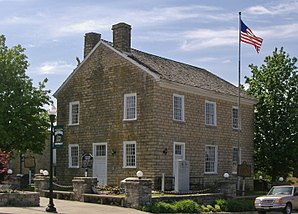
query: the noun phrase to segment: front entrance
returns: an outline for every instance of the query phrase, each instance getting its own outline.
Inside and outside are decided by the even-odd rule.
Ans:
[[[175,176],[176,172],[176,167],[177,167],[176,165],[178,160],[185,160],[185,143],[179,142],[174,142],[173,149],[173,176]]]
[[[97,177],[98,181],[98,185],[106,185],[107,183],[107,143],[94,143],[93,146],[93,177]]]

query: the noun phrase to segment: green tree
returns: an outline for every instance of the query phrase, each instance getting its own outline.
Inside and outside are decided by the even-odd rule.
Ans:
[[[286,178],[293,169],[298,166],[298,117],[298,94],[297,90],[298,84],[297,68],[295,65],[297,61],[295,57],[291,59],[282,47],[279,51],[276,47],[272,56],[265,57],[264,64],[259,67],[253,65],[249,65],[252,73],[252,78],[246,77],[246,81],[249,85],[248,92],[259,100],[255,107],[254,157],[255,165],[255,170],[263,173],[268,176],[274,181],[280,176]]]
[[[5,44],[6,38],[2,35],[0,35],[0,137],[0,147],[2,151],[10,152],[14,150],[23,153],[29,150],[35,153],[40,153],[45,145],[45,139],[48,135],[47,131],[49,126],[47,113],[43,106],[49,103],[50,98],[48,94],[51,91],[45,90],[46,79],[39,83],[38,87],[34,87],[32,81],[25,73],[25,72],[29,65],[25,54],[24,53],[25,49],[18,45],[8,48]]]

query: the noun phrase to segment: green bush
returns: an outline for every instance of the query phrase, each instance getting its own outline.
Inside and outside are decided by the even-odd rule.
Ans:
[[[227,201],[223,199],[220,199],[216,200],[216,206],[217,204],[220,208],[222,212],[223,211],[227,212],[228,208],[227,210]]]
[[[199,210],[199,205],[195,202],[191,200],[181,200],[183,201],[178,201],[173,203],[173,205],[175,208],[177,212],[182,213],[197,213]]]
[[[140,209],[147,212],[156,213],[198,213],[199,209],[199,205],[195,202],[191,200],[181,200],[183,201],[178,201],[170,204],[168,203],[162,202],[158,202],[154,204],[149,206],[145,206]]]
[[[159,202],[155,204],[152,207],[152,208],[151,212],[154,213],[176,213],[176,211],[175,207],[171,204],[163,202]]]
[[[253,202],[254,201],[248,200],[230,199],[224,202],[220,201],[220,206],[223,211],[232,212],[250,211],[254,211],[255,209]]]

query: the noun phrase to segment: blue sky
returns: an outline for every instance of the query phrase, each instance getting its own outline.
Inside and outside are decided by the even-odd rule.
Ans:
[[[242,11],[242,21],[258,36],[264,39],[261,50],[258,55],[253,46],[242,43],[241,68],[241,78],[243,83],[245,75],[251,76],[248,64],[254,64],[259,66],[263,63],[265,56],[271,55],[275,47],[279,48],[283,47],[290,57],[298,57],[297,37],[298,33],[298,0],[252,0],[248,1],[230,0],[184,0],[111,0],[107,1],[89,0],[0,0],[0,34],[6,35],[6,44],[10,47],[20,43],[26,50],[30,66],[27,73],[36,83],[46,78],[50,79],[45,86],[54,93],[76,66],[76,56],[82,60],[84,35],[87,32],[96,32],[101,33],[103,39],[111,41],[112,37],[111,25],[121,22],[126,22],[132,26],[132,47],[143,51],[203,68],[236,85],[238,68],[238,12]]]

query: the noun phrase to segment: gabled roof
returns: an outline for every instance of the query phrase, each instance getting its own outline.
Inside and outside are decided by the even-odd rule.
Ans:
[[[145,71],[153,76],[156,80],[165,81],[171,83],[189,87],[194,87],[202,90],[211,92],[225,96],[226,95],[234,97],[238,97],[238,88],[232,84],[224,80],[208,71],[207,70],[190,65],[154,55],[140,51],[135,49],[131,49],[131,52],[123,52],[115,49],[112,43],[101,39],[101,40],[86,57],[83,61],[73,72],[54,94],[54,97],[63,86],[90,56],[95,50],[98,46],[102,44],[108,47],[120,55],[133,63],[138,66]],[[242,91],[241,92],[241,97],[252,102],[252,103],[256,103],[256,99],[252,96]]]

